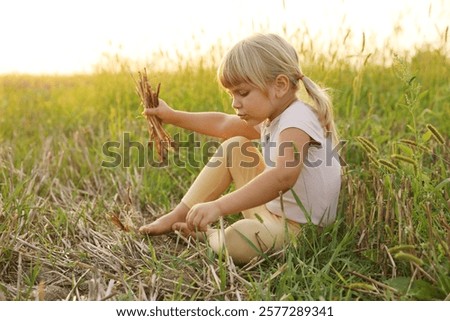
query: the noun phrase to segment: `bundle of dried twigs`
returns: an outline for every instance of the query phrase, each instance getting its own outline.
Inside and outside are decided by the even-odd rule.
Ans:
[[[158,154],[161,160],[163,161],[167,159],[168,151],[172,147],[174,142],[168,133],[163,129],[160,119],[155,116],[146,115],[148,123],[148,131],[150,136],[149,147],[154,142]],[[145,68],[144,68],[143,72],[138,72],[139,79],[135,79],[136,90],[141,100],[141,103],[145,110],[147,108],[154,108],[158,106],[159,102],[158,100],[160,88],[160,82],[157,86],[156,92],[153,91],[151,86],[148,81],[147,72]]]

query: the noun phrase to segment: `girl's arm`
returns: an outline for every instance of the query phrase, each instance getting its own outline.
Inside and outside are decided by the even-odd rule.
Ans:
[[[290,189],[295,183],[300,174],[303,163],[304,156],[307,151],[308,145],[310,138],[307,134],[299,129],[293,128],[288,128],[280,133],[280,145],[285,147],[280,148],[275,167],[263,172],[241,188],[214,201],[193,206],[189,212],[186,220],[190,229],[206,230],[208,224],[215,221],[221,216],[232,214],[267,203]]]
[[[237,116],[218,112],[187,112],[175,110],[168,106],[164,101],[160,99],[158,108],[149,108],[144,111],[144,114],[149,115],[156,116],[161,119],[163,123],[171,124],[192,131],[207,135],[226,139],[235,136],[243,136],[251,140],[259,137],[259,133],[251,126]]]

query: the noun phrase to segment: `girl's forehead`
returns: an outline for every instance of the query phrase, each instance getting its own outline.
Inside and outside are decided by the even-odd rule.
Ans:
[[[226,88],[230,91],[234,91],[238,90],[247,89],[252,87],[256,87],[251,84],[242,82],[242,83],[237,84],[239,85],[232,86],[228,88]]]

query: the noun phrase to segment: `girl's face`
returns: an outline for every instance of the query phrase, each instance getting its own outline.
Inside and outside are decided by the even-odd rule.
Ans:
[[[250,84],[243,83],[228,90],[233,100],[232,105],[239,117],[250,125],[254,126],[259,124],[267,119],[271,120],[279,115],[278,109],[279,109],[275,101],[273,91],[269,85],[267,92],[260,91],[260,89]]]

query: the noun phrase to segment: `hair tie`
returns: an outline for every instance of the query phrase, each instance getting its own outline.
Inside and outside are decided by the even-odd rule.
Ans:
[[[298,77],[298,79],[303,81],[303,78],[306,76],[304,74],[300,74]]]

